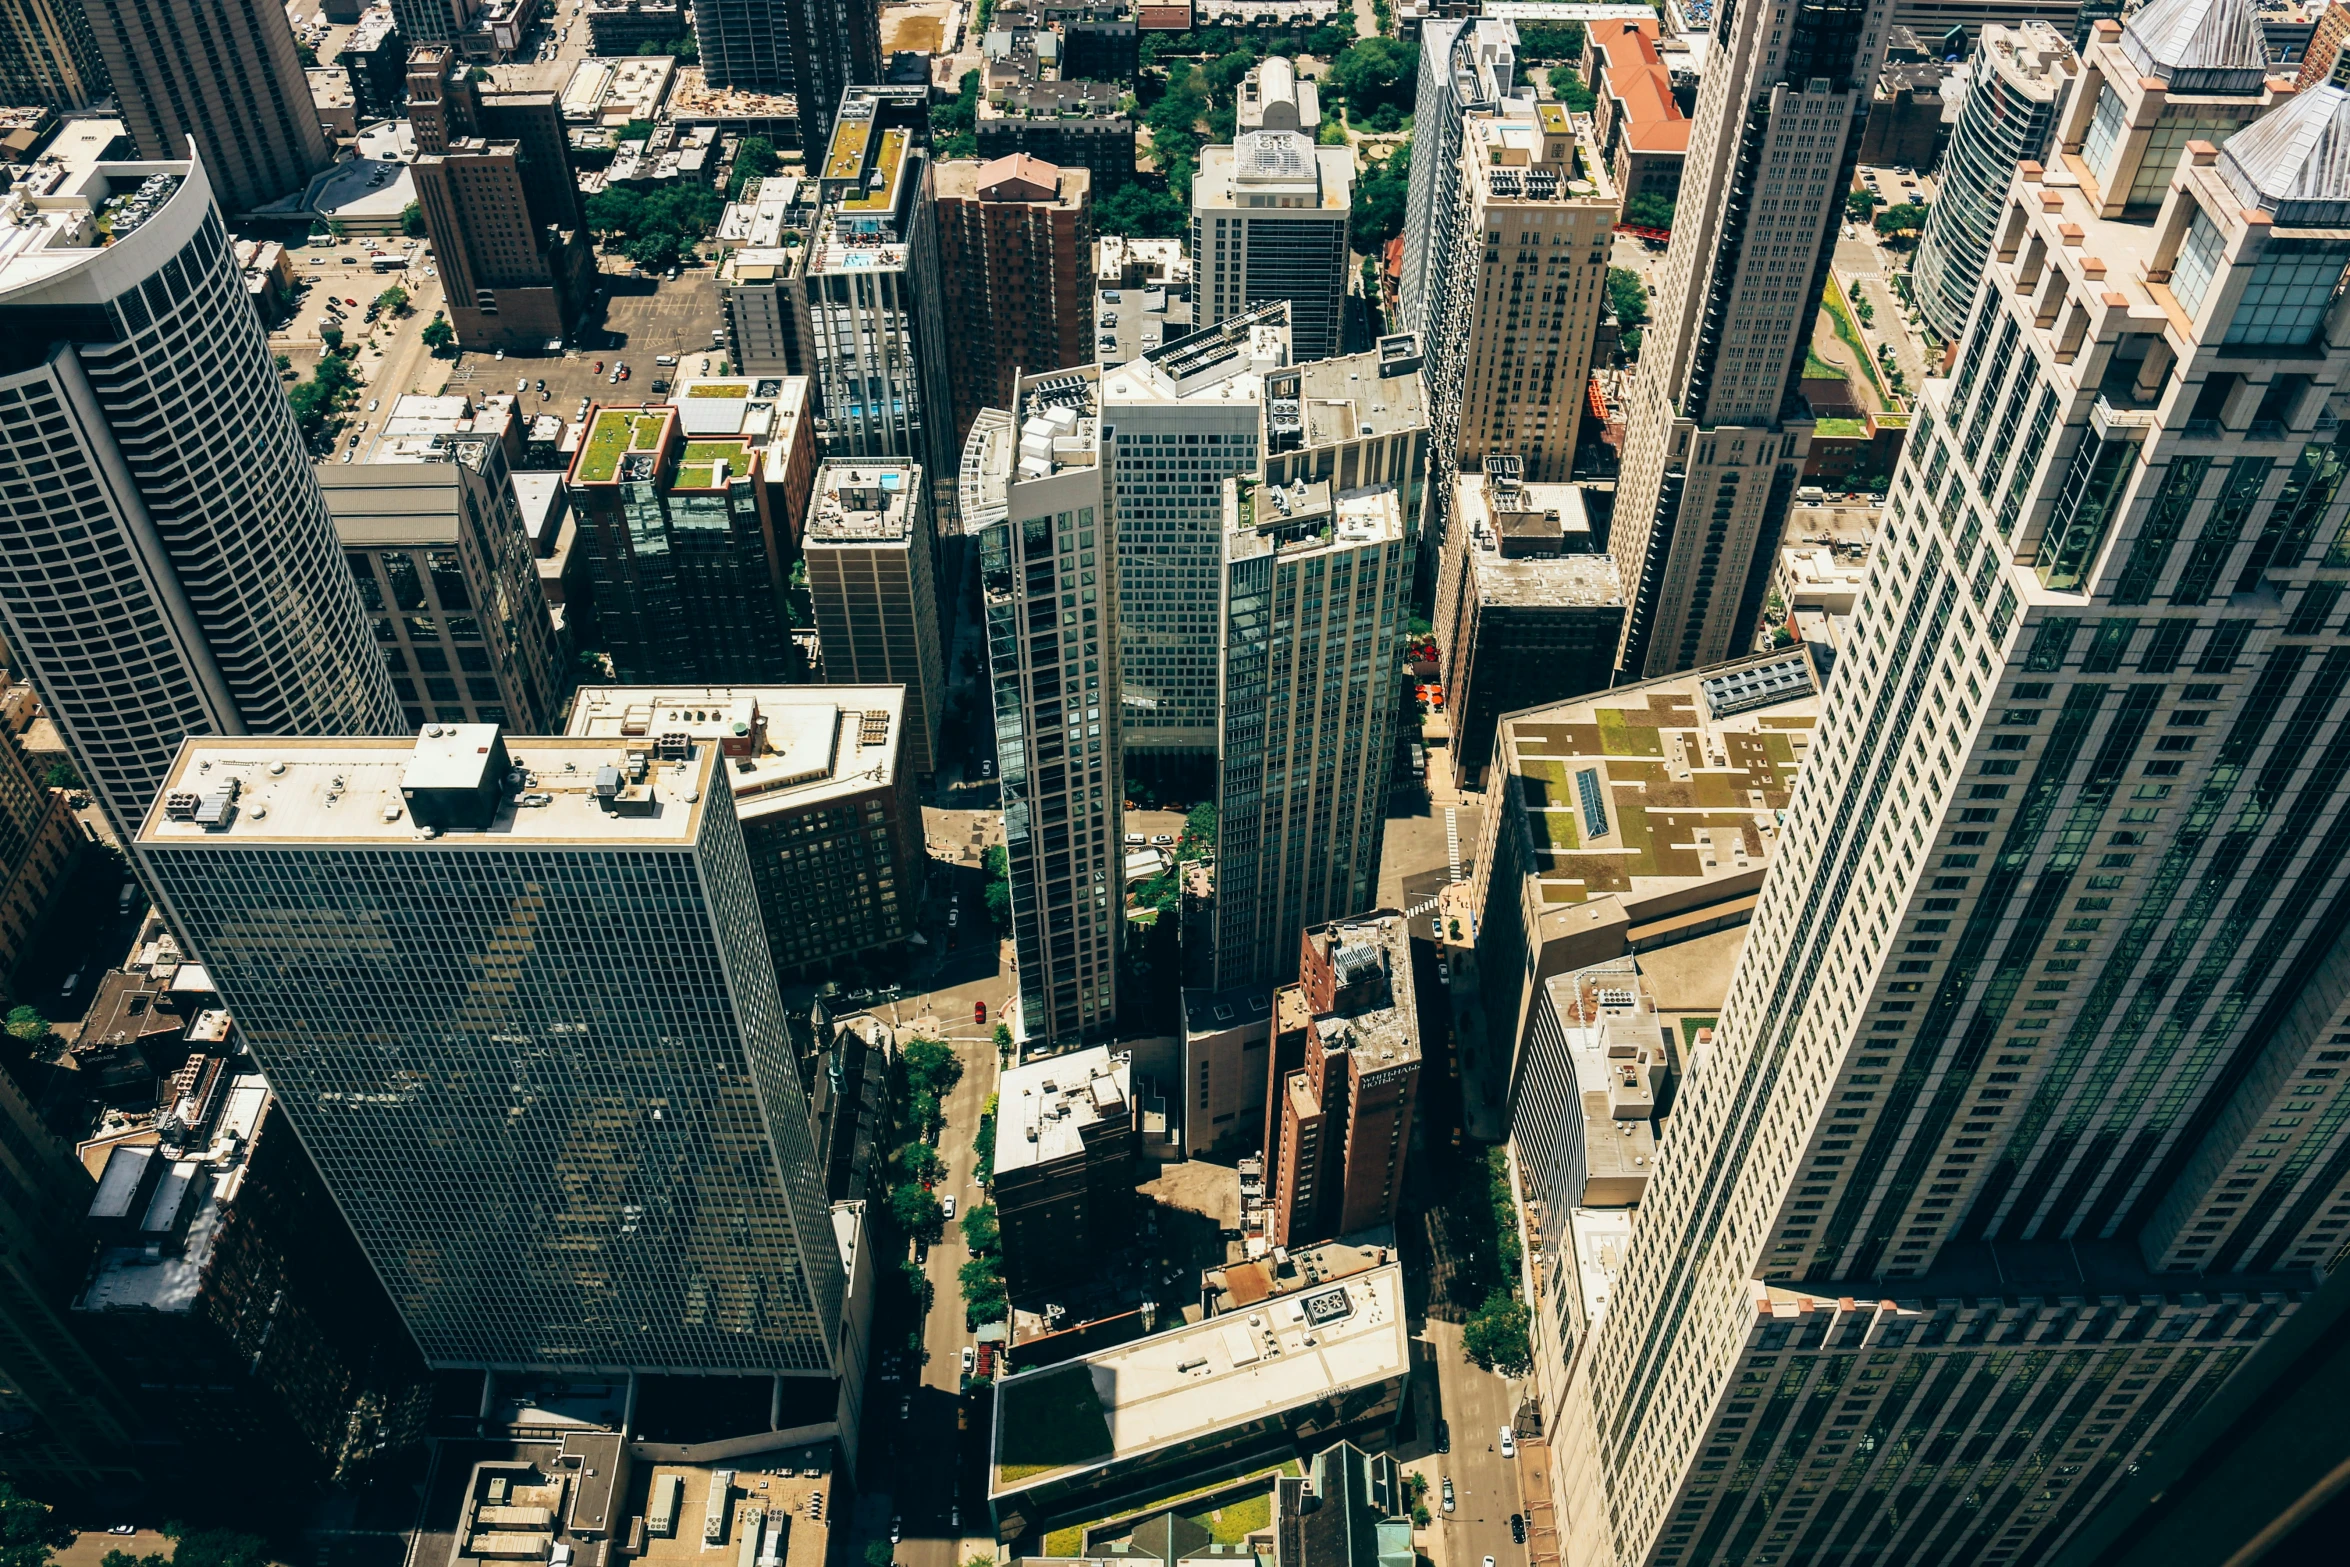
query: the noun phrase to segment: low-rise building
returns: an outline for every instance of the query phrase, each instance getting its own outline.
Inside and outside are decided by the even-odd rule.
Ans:
[[[1830,659],[1844,648],[1847,626],[1866,580],[1874,535],[1871,527],[1853,525],[1850,512],[1806,509],[1791,513],[1788,540],[1782,544],[1766,593],[1762,632],[1766,647],[1792,640],[1810,644]]]
[[[1192,331],[1193,313],[1190,260],[1180,239],[1146,239],[1102,235],[1094,242],[1093,354],[1106,372],[1187,335]]]
[[[1128,1052],[1096,1046],[1007,1070],[999,1080],[993,1196],[1000,1226],[1006,1285],[1015,1297],[1079,1276],[1132,1239],[1130,1218],[1141,1143],[1140,1102]]]
[[[1411,1348],[1401,1266],[1392,1263],[1287,1299],[1255,1319],[1213,1316],[1062,1363],[1012,1375],[997,1385],[991,1436],[989,1495],[999,1541],[1037,1543],[1055,1523],[1089,1520],[1100,1503],[1149,1487],[1170,1494],[1196,1479],[1230,1473],[1253,1456],[1287,1456],[1297,1448],[1352,1437],[1378,1447],[1392,1429],[1410,1373]]]
[[[343,65],[310,68],[306,72],[311,98],[320,124],[331,137],[342,138],[356,136],[358,127],[357,97],[350,70]]]
[[[1302,936],[1298,981],[1274,991],[1265,1157],[1274,1245],[1284,1248],[1393,1223],[1402,1189],[1416,1099],[1421,1055],[1407,920],[1399,912],[1385,911],[1313,927]]]
[[[914,772],[904,765],[907,694],[901,686],[595,686],[582,689],[572,709],[568,732],[574,736],[654,743],[672,735],[716,743],[725,757],[766,937],[778,974],[805,974],[834,959],[902,944],[916,929],[926,851]]]
[[[1180,1107],[1185,1155],[1197,1158],[1213,1149],[1253,1148],[1261,1142],[1270,1078],[1268,1066],[1272,1011],[1270,995],[1262,985],[1238,985],[1220,991],[1188,984],[1182,992],[1185,1027]],[[1213,864],[1185,862],[1185,930],[1193,929],[1192,912],[1210,907],[1205,885]],[[1189,884],[1195,877],[1203,881],[1203,892],[1196,899]]]
[[[1601,151],[1625,205],[1643,194],[1670,202],[1678,198],[1692,123],[1675,97],[1670,73],[1658,49],[1659,29],[1655,21],[1602,20],[1589,23],[1589,54],[1599,66],[1594,81],[1594,127]]]
[[[1475,788],[1492,758],[1495,723],[1503,712],[1606,689],[1627,604],[1619,570],[1587,518],[1582,488],[1572,484],[1524,484],[1514,457],[1488,457],[1482,473],[1463,474],[1456,483],[1455,517],[1448,533],[1434,608],[1451,734],[1453,779],[1462,787]]]

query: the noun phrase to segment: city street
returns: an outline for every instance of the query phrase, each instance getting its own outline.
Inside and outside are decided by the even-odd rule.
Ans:
[[[1510,1422],[1517,1400],[1514,1383],[1475,1367],[1460,1353],[1460,1324],[1430,1318],[1416,1346],[1415,1403],[1417,1442],[1398,1455],[1406,1468],[1426,1475],[1429,1485],[1428,1505],[1435,1521],[1421,1536],[1435,1567],[1477,1567],[1489,1555],[1499,1567],[1525,1562],[1528,1553],[1510,1536],[1509,1515],[1523,1512],[1517,1465],[1499,1454],[1500,1429]],[[1440,1417],[1448,1423],[1451,1452],[1440,1456],[1434,1450],[1434,1422]],[[1456,1510],[1447,1515],[1441,1508],[1442,1480],[1449,1477],[1455,1486]]]

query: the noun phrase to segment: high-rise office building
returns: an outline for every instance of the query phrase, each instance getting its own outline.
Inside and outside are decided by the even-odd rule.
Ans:
[[[0,98],[15,106],[39,104],[64,109],[82,108],[108,91],[109,83],[81,0],[10,0],[0,6]]]
[[[1799,480],[1812,424],[1796,390],[1842,216],[1882,48],[1882,28],[1860,4],[1844,4],[1819,14],[1766,7],[1740,8],[1716,34],[1699,92],[1674,227],[1632,405],[1610,544],[1634,596],[1619,664],[1631,679],[1717,662],[1749,647],[1784,518]]]
[[[1446,308],[1463,312],[1466,320],[1438,322],[1429,333],[1459,345],[1457,464],[1472,471],[1489,453],[1515,456],[1530,480],[1555,483],[1571,476],[1580,426],[1589,406],[1590,356],[1606,294],[1608,255],[1622,202],[1593,140],[1560,103],[1510,99],[1464,125],[1462,179],[1468,207],[1450,277]]]
[[[54,716],[77,769],[125,840],[142,818],[182,739],[191,734],[289,730],[312,733],[396,733],[402,717],[200,163],[100,164],[73,190],[20,209],[0,262],[0,320],[13,325],[0,372],[0,450],[33,486],[0,515],[0,611],[12,647]],[[90,225],[103,213],[111,231],[102,245]]]
[[[421,460],[386,460],[381,444],[370,462],[322,464],[317,470],[352,579],[371,620],[410,731],[432,722],[492,723],[535,732],[554,726],[571,680],[515,495],[502,442],[487,433],[439,436]]]
[[[1233,145],[1204,147],[1192,190],[1191,246],[1195,264],[1197,322],[1206,327],[1274,300],[1289,302],[1292,351],[1299,362],[1332,357],[1341,352],[1354,164],[1350,149],[1321,147],[1301,132],[1284,130],[1242,131]]]
[[[1911,271],[1914,298],[1928,325],[1945,340],[1955,340],[1964,330],[1993,241],[1993,229],[2016,169],[2025,161],[2043,161],[2079,67],[2069,42],[2048,23],[2033,21],[2016,28],[1985,26],[1973,54],[1965,96],[1941,166],[1939,197],[1930,207]]]
[[[171,923],[189,938],[430,1366],[832,1377],[841,1358],[842,1261],[815,1169],[810,1128],[719,744],[691,740],[507,739],[492,726],[431,726],[417,739],[314,740],[252,736],[191,741],[134,843]]]
[[[2082,47],[2083,77],[2062,118],[2061,151],[2086,163],[2103,218],[2150,217],[2162,203],[2191,139],[2218,147],[2265,112],[2274,99],[2261,20],[2252,0],[2158,0],[2142,9],[2120,35],[2118,57],[2103,51],[2093,65],[2088,56],[2103,30],[2094,27]]]
[[[2165,155],[2160,118],[2125,116],[2093,157],[2102,86],[2225,69],[2229,0],[2164,0],[2092,31],[2061,172],[2025,166],[2009,189],[1954,377],[1926,382],[1862,598],[1711,1046],[1674,1113],[1608,1313],[1585,1353],[1576,1467],[1600,1548],[1615,1562],[1699,1563],[1776,1547],[1790,1560],[1867,1554],[1914,1563],[2044,1561],[2145,1454],[2205,1402],[2340,1257],[2350,1190],[2350,1043],[2350,901],[2341,890],[2350,642],[2340,624],[2345,493],[2334,392],[2349,356],[2338,295],[2350,256],[2350,172],[2309,149],[2350,139],[2350,70],[2277,106],[2220,147],[2191,135],[2151,208],[2102,187]]]
[[[1515,25],[1507,20],[1430,18],[1423,23],[1414,119],[1417,153],[1411,165],[1404,234],[1405,248],[1398,296],[1405,329],[1427,336],[1431,322],[1445,317],[1451,265],[1464,218],[1461,157],[1466,119],[1474,112],[1487,111],[1513,90],[1517,41]]]
[[[1453,777],[1462,787],[1475,787],[1492,759],[1499,715],[1607,688],[1625,610],[1621,575],[1590,524],[1580,486],[1527,483],[1511,457],[1487,457],[1481,473],[1460,475],[1435,598],[1433,624],[1445,686]]]
[[[144,1483],[133,1449],[141,1425],[135,1408],[70,1324],[69,1305],[89,1266],[93,1247],[81,1224],[93,1194],[93,1182],[37,1114],[11,1074],[0,1074],[0,1111],[12,1157],[0,1162],[0,1334],[0,1414],[12,1434],[1,1469],[24,1492],[50,1502],[102,1506]]]
[[[621,681],[633,684],[670,677],[714,684],[778,682],[795,678],[797,663],[785,614],[773,587],[771,500],[767,492],[765,456],[746,435],[687,437],[683,412],[676,404],[594,409],[566,479],[592,586],[597,640]]]
[[[801,144],[811,148],[827,145],[839,105],[854,84],[881,82],[886,61],[881,48],[877,7],[848,0],[712,0],[692,6],[699,57],[711,85],[794,95],[799,103]]]
[[[977,533],[1019,981],[1018,1030],[1027,1047],[1056,1051],[1107,1038],[1116,1020],[1116,965],[1123,918],[1122,763],[1119,723],[1118,562],[1102,467],[1100,382],[1096,370],[1085,368],[1023,379],[1010,418],[984,417],[975,427],[963,483],[965,527]]]
[[[946,317],[956,324],[956,351],[949,357],[956,436],[960,443],[982,408],[1008,404],[1018,375],[1068,368],[1093,358],[1091,176],[1087,170],[1016,155],[983,163],[960,161],[941,163],[935,174],[939,250]]]
[[[1257,472],[1263,433],[1262,376],[1289,363],[1288,304],[1276,301],[1142,354],[1100,376],[1105,418],[1114,431],[1109,489],[1116,519],[1123,744],[1132,756],[1213,755],[1217,746],[1219,662],[1214,641],[1199,635],[1202,617],[1213,612],[1222,592],[1224,480]]]
[[[1297,980],[1275,991],[1265,1161],[1271,1192],[1272,1244],[1291,1248],[1395,1222],[1417,1097],[1420,1052],[1408,924],[1402,913],[1384,911],[1314,925],[1299,932]]]
[[[1212,921],[1214,989],[1275,982],[1288,966],[1299,931],[1375,901],[1387,779],[1393,769],[1401,629],[1411,610],[1412,561],[1399,488],[1389,483],[1339,490],[1329,480],[1266,484],[1247,477],[1225,481],[1224,589],[1218,611],[1221,664],[1217,848]]]
[[[903,686],[794,685],[771,687],[588,687],[571,708],[570,734],[626,742],[677,734],[718,745],[725,757],[770,952],[778,974],[805,972],[829,960],[905,941],[916,929],[927,852],[914,771],[904,764],[909,691]]]
[[[844,99],[820,172],[819,204],[800,279],[821,413],[820,446],[824,458],[892,458],[920,464],[933,486],[932,507],[944,514],[960,453],[954,422],[932,166],[928,153],[927,86],[854,88]]]
[[[933,574],[935,520],[923,470],[912,464],[837,462],[818,468],[801,545],[826,681],[835,685],[902,685],[907,689],[904,764],[914,775],[927,776],[937,770],[940,725],[945,704],[946,664]]]
[[[476,14],[481,8],[481,0],[392,0],[392,10],[402,35],[415,44],[434,45],[452,42],[460,38],[472,27]]]
[[[541,221],[541,212],[551,204],[541,190],[542,152],[517,139],[471,136],[447,140],[445,152],[418,156],[411,166],[418,202],[446,293],[450,323],[467,349],[526,349],[534,352],[569,337],[590,305],[596,270],[590,236],[578,218],[566,226]]]
[[[333,149],[320,123],[284,8],[236,0],[80,0],[126,125],[144,161],[186,159],[191,143],[222,211],[232,218],[296,192],[333,158]]]
[[[0,974],[13,975],[33,945],[33,938],[78,855],[84,836],[61,791],[47,786],[48,764],[36,764],[15,732],[0,732]]]

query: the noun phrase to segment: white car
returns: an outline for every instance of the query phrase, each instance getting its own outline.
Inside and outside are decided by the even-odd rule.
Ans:
[[[969,1375],[975,1370],[975,1350],[973,1346],[967,1345],[962,1347],[961,1356],[961,1367],[963,1374]]]
[[[1501,1455],[1505,1458],[1514,1458],[1516,1451],[1513,1433],[1507,1425],[1499,1428],[1499,1446]]]
[[[954,1195],[950,1194],[943,1197],[941,1201],[941,1206],[944,1217],[948,1220],[952,1221],[956,1217],[957,1200]]]

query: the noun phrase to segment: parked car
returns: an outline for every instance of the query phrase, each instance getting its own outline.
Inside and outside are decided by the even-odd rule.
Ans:
[[[1509,1523],[1514,1542],[1521,1544],[1525,1543],[1527,1537],[1525,1520],[1522,1514],[1514,1513],[1510,1515]]]
[[[1450,1478],[1446,1476],[1441,1483],[1441,1506],[1443,1511],[1449,1513],[1456,1510],[1456,1498],[1454,1486]]]
[[[961,1351],[961,1365],[962,1373],[966,1376],[971,1375],[975,1368],[975,1351],[972,1345],[964,1345]]]
[[[1440,1418],[1435,1425],[1435,1451],[1439,1454],[1448,1454],[1451,1449],[1448,1423]]]
[[[1154,846],[1172,846],[1176,841],[1174,836],[1169,834],[1157,834],[1152,837],[1151,842]]]
[[[1516,1450],[1513,1433],[1507,1425],[1499,1427],[1499,1447],[1501,1455],[1505,1458],[1514,1458]]]
[[[1126,845],[1139,847],[1145,845],[1148,841],[1147,835],[1137,832],[1130,832],[1124,835],[1124,841]]]
[[[987,1021],[987,1009],[985,1001],[975,1001],[973,1009],[975,1024],[984,1026]]]
[[[944,1218],[950,1221],[956,1217],[957,1201],[955,1195],[949,1194],[941,1198],[941,1207]]]

